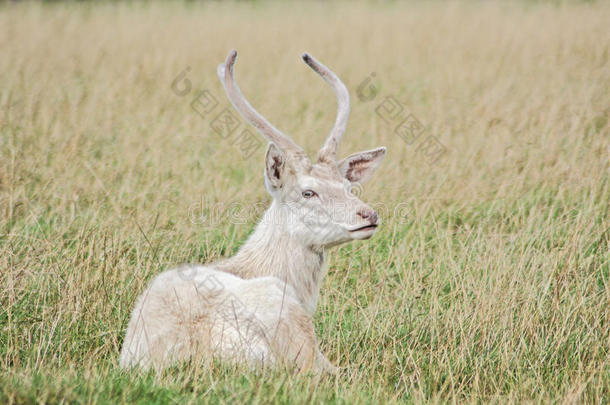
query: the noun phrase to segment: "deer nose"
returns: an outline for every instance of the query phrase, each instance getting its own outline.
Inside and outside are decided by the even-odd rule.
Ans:
[[[357,215],[364,219],[368,219],[371,224],[376,224],[378,221],[378,215],[376,211],[366,208],[368,209],[363,209],[357,212]]]

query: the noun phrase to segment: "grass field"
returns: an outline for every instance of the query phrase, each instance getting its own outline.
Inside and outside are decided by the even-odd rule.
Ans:
[[[0,403],[119,402],[161,403],[306,402],[565,402],[607,403],[610,393],[610,177],[610,4],[606,2],[554,4],[524,3],[296,3],[155,3],[132,4],[0,4]],[[232,47],[240,51],[237,74],[240,86],[253,105],[313,155],[332,126],[336,110],[334,94],[299,58],[306,50],[341,75],[352,95],[352,115],[340,154],[386,145],[390,151],[374,180],[364,186],[361,197],[381,211],[383,226],[372,240],[345,245],[332,251],[315,322],[323,353],[343,370],[338,376],[315,377],[274,372],[254,373],[219,365],[209,369],[186,364],[162,374],[125,373],[118,368],[118,355],[133,302],[151,278],[173,264],[212,261],[235,252],[253,228],[268,198],[262,183],[264,143],[248,157],[239,141],[224,139],[212,130],[213,114],[199,114],[190,104],[202,91],[218,100],[217,111],[229,105],[214,70]],[[399,104],[426,128],[418,139],[403,139],[394,131],[399,121],[387,120],[388,100]],[[445,149],[441,156],[431,156],[425,140]],[[183,72],[187,82],[172,83]]]

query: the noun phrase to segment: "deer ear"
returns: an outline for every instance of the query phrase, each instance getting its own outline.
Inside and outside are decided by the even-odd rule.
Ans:
[[[286,157],[275,144],[269,143],[265,159],[265,184],[269,192],[273,192],[283,187],[285,180]]]
[[[381,147],[371,150],[357,153],[349,156],[337,163],[337,166],[340,172],[345,178],[351,182],[365,182],[372,174],[381,162],[386,153],[386,147]]]

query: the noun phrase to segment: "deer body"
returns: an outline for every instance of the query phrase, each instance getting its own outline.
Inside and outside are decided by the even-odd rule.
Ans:
[[[265,160],[265,185],[274,200],[255,230],[235,256],[205,266],[185,265],[159,274],[138,299],[130,320],[120,358],[121,367],[162,368],[179,361],[216,358],[259,366],[283,364],[302,370],[331,371],[335,369],[318,349],[312,321],[325,271],[325,249],[355,239],[367,239],[373,235],[379,222],[377,214],[350,192],[352,184],[367,178],[385,155],[385,147],[358,153],[340,161],[335,160],[337,145],[344,131],[349,111],[349,99],[345,87],[331,71],[307,55],[302,58],[334,88],[339,102],[339,112],[332,133],[319,153],[317,164],[312,164],[302,149],[271,125],[249,105],[234,82],[233,71],[236,55],[234,50],[219,68],[219,75],[230,99],[238,111],[270,141]]]

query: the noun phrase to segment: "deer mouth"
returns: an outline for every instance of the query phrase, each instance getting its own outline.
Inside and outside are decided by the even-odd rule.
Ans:
[[[377,224],[373,224],[369,225],[363,226],[349,231],[353,233],[354,232],[369,231],[374,230],[376,229],[378,225]]]

